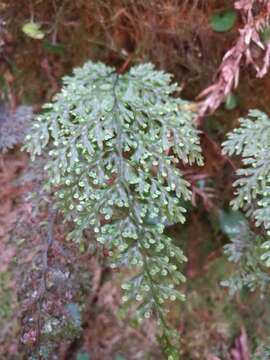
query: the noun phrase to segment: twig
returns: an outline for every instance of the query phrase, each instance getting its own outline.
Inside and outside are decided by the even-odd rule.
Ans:
[[[200,93],[197,99],[201,101],[197,118],[197,123],[201,125],[205,115],[213,113],[230,93],[238,86],[240,74],[240,66],[245,58],[246,65],[252,65],[257,73],[257,77],[262,77],[266,74],[270,64],[270,42],[266,45],[263,44],[260,39],[260,31],[269,24],[270,14],[270,2],[267,0],[235,0],[235,8],[239,10],[245,23],[244,27],[239,30],[240,35],[235,44],[224,56],[220,66],[217,72],[215,83],[210,86]],[[257,61],[252,54],[252,46],[254,45],[265,52],[262,69],[258,64]],[[260,11],[258,15],[253,15],[253,11],[256,6],[258,7]]]

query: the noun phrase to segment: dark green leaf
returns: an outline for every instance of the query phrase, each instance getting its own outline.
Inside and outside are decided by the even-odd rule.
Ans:
[[[220,12],[216,14],[211,16],[210,21],[210,25],[214,31],[219,32],[225,32],[231,30],[235,24],[237,19],[237,14],[235,10],[225,10],[227,11]]]
[[[219,215],[219,222],[221,230],[227,235],[230,236],[238,235],[241,230],[241,223],[243,222],[247,222],[245,216],[241,213],[242,212],[229,210],[229,211],[220,210]]]
[[[52,54],[54,54],[62,56],[64,55],[65,48],[63,44],[54,44],[49,42],[45,40],[44,39],[43,45],[42,43],[44,49],[48,52]]]
[[[225,109],[228,110],[234,110],[237,106],[238,104],[236,96],[234,94],[230,94],[226,97],[225,102]]]

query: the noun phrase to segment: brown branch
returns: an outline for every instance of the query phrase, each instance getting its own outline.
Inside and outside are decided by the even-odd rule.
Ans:
[[[239,10],[245,25],[239,31],[239,37],[234,45],[224,56],[221,64],[217,72],[216,81],[198,95],[197,99],[200,101],[197,119],[197,123],[201,124],[205,115],[213,113],[230,93],[238,86],[240,74],[240,67],[244,60],[246,65],[252,65],[256,71],[257,77],[262,77],[267,73],[270,63],[270,42],[264,46],[260,39],[260,32],[269,24],[270,16],[270,1],[266,0],[237,0],[234,7]],[[263,63],[261,69],[257,60],[252,53],[252,45],[258,48],[265,52]],[[256,6],[259,10],[255,16],[255,10]]]

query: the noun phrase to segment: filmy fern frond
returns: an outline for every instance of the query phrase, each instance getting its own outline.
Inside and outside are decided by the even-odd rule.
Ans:
[[[229,155],[237,154],[242,156],[243,168],[236,171],[239,178],[235,181],[234,185],[236,188],[236,196],[232,203],[234,209],[244,209],[251,218],[255,220],[255,225],[258,226],[262,225],[267,232],[268,238],[270,234],[270,120],[268,116],[259,110],[253,110],[249,112],[248,118],[240,119],[240,127],[229,134],[228,139],[223,145],[224,152]],[[268,275],[261,269],[259,262],[262,262],[264,266],[270,266],[270,241],[265,237],[263,243],[254,233],[253,236],[253,249],[251,253],[255,263],[256,255],[259,251],[260,256],[256,266],[253,266],[253,279],[254,285],[262,280],[262,282],[269,283]],[[258,239],[260,240],[260,244],[255,245]],[[250,283],[250,275],[248,281]],[[258,275],[260,279],[255,276]]]
[[[220,216],[220,220],[223,224],[222,229],[231,241],[224,246],[224,252],[227,256],[229,261],[237,265],[236,271],[228,278],[222,282],[222,285],[228,287],[231,296],[245,288],[248,288],[252,291],[259,288],[261,291],[265,291],[269,285],[270,281],[270,277],[265,271],[265,259],[262,259],[264,252],[262,248],[262,244],[265,244],[265,237],[256,234],[251,230],[247,219],[239,212],[229,211],[231,212],[221,212]],[[228,224],[225,227],[224,224]]]
[[[80,242],[84,235],[84,230],[93,227],[98,242],[108,248],[112,267],[132,267],[133,276],[122,285],[124,292],[123,301],[127,306],[136,299],[138,305],[136,312],[138,321],[156,314],[164,330],[166,343],[168,329],[164,319],[165,309],[164,304],[169,300],[183,299],[183,295],[175,288],[186,279],[181,272],[181,265],[186,259],[181,249],[177,248],[164,231],[167,223],[184,222],[186,209],[182,206],[183,200],[189,200],[191,195],[189,185],[176,165],[180,159],[185,163],[195,163],[202,164],[198,133],[192,123],[193,114],[188,108],[188,103],[172,96],[178,84],[171,84],[171,75],[156,70],[149,64],[135,66],[124,75],[117,74],[114,69],[103,64],[88,62],[81,68],[75,69],[73,75],[64,78],[62,91],[53,99],[52,103],[45,105],[42,113],[36,118],[33,128],[27,138],[26,148],[34,157],[41,154],[47,146],[50,150],[50,160],[47,165],[48,177],[48,184],[55,194],[57,206],[62,210],[67,220],[72,220],[76,225],[70,236],[74,241]],[[173,359],[177,357],[168,350],[167,355]]]
[[[247,118],[240,119],[240,127],[236,129],[228,135],[228,140],[224,142],[223,147],[225,153],[229,155],[241,155],[244,166],[237,171],[238,178],[233,185],[236,187],[236,196],[232,203],[234,209],[244,209],[255,221],[256,226],[263,225],[266,230],[268,235],[270,235],[270,120],[268,116],[259,110],[251,110]],[[268,266],[270,266],[270,254],[268,241],[262,245],[265,252],[262,256]]]

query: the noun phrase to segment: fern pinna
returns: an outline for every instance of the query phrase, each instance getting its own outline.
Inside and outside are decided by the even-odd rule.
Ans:
[[[75,222],[74,230],[69,235],[74,241],[79,242],[83,239],[85,230],[92,227],[96,235],[96,240],[108,249],[112,268],[132,267],[130,278],[122,284],[123,292],[122,302],[128,307],[132,303],[136,303],[136,316],[139,322],[154,315],[159,319],[163,332],[162,339],[167,357],[175,360],[177,356],[171,349],[169,343],[170,331],[165,321],[166,303],[178,299],[182,300],[184,296],[176,287],[186,279],[181,272],[181,265],[186,259],[181,249],[174,245],[171,238],[164,232],[166,224],[184,222],[186,209],[182,204],[191,197],[189,185],[176,165],[180,160],[184,163],[193,163],[202,164],[198,134],[192,122],[193,114],[190,110],[187,102],[173,96],[177,89],[177,84],[171,83],[171,75],[158,71],[150,64],[134,66],[126,74],[119,74],[112,68],[100,63],[87,62],[82,68],[75,69],[73,75],[64,77],[62,90],[55,97],[51,103],[44,106],[43,111],[35,120],[31,133],[27,136],[26,147],[33,157],[49,149],[48,173],[47,182],[56,199],[56,206],[61,209],[66,219]]]

